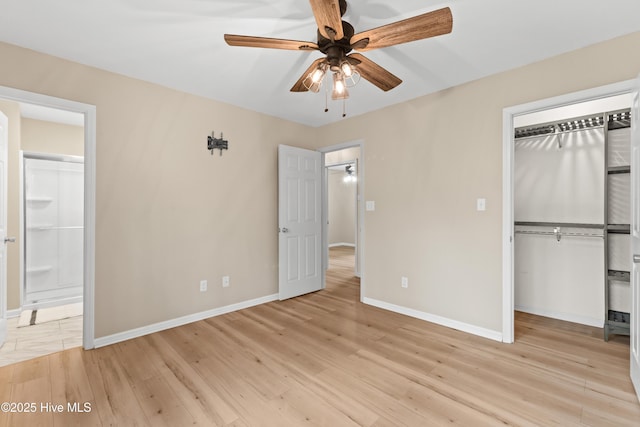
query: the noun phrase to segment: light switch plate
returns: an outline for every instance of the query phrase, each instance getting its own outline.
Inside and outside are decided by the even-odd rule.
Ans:
[[[478,198],[477,201],[477,211],[485,211],[486,209],[486,199],[484,198]]]
[[[366,201],[366,211],[375,211],[375,201]]]

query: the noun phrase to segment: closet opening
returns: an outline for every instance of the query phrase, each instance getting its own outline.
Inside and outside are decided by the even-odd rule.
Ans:
[[[511,322],[515,314],[526,317],[526,313],[602,329],[604,339],[629,335],[630,291],[630,244],[629,235],[631,190],[630,185],[630,115],[631,97],[629,92],[512,116],[512,210],[511,214],[512,246],[512,291]],[[507,335],[503,341],[510,342]]]

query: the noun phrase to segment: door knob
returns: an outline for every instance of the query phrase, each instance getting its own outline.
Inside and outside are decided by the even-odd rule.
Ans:
[[[640,255],[636,254],[634,254],[633,257],[633,262],[636,263],[640,263]]]
[[[284,233],[288,233],[289,231],[289,229],[285,227],[286,228],[282,228],[282,232]]]
[[[17,240],[16,239],[15,237],[6,237],[5,236],[4,241],[5,244],[9,242],[13,243]]]

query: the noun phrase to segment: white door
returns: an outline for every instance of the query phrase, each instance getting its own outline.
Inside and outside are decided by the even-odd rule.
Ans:
[[[321,260],[322,256],[321,235],[322,230],[321,217],[321,153],[280,144],[278,154],[279,260],[279,299],[282,300],[322,289]]]
[[[6,312],[6,268],[7,264],[6,259],[6,243],[11,240],[6,236],[7,220],[6,210],[7,198],[7,171],[6,167],[7,159],[8,131],[8,118],[0,112],[0,348],[5,340],[7,331]]]
[[[631,111],[631,137],[632,159],[632,208],[631,241],[633,259],[632,268],[631,291],[632,304],[630,316],[631,320],[630,331],[630,342],[631,346],[630,353],[630,368],[631,378],[640,401],[640,74],[636,81],[636,87],[633,96]]]

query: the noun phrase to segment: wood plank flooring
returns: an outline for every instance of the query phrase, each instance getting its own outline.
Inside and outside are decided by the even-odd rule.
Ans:
[[[358,281],[353,275],[352,250],[336,247],[327,279],[327,290],[285,301],[270,303],[90,351],[73,349],[0,368],[0,402],[35,403],[38,409],[32,413],[0,413],[0,426],[240,426],[430,426],[445,425],[482,426],[505,425],[532,426],[640,426],[640,406],[630,383],[628,338],[617,336],[605,344],[601,330],[520,313],[516,317],[516,344],[506,345],[361,304]],[[63,404],[63,412],[43,411],[41,404]],[[68,401],[90,412],[68,412]]]

